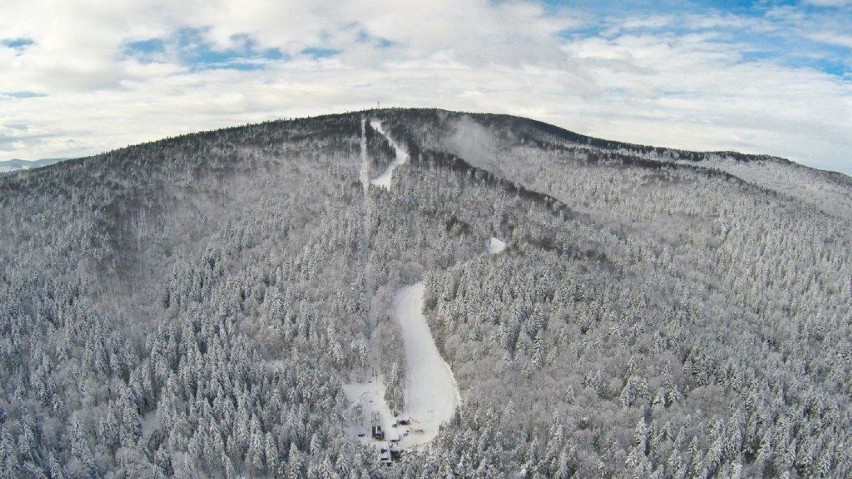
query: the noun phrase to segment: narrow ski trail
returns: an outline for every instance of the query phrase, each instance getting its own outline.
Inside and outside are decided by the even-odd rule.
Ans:
[[[386,138],[395,151],[395,158],[381,175],[371,181],[373,185],[379,186],[387,190],[390,190],[393,171],[398,167],[408,162],[409,158],[409,154],[390,138],[388,134],[383,130],[381,122],[377,120],[373,120],[370,124],[373,129],[374,129]]]

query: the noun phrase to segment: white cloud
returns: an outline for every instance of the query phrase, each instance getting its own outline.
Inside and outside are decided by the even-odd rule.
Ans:
[[[852,5],[852,0],[808,0],[803,3],[805,3],[817,6],[830,7],[841,7],[849,5]]]
[[[848,80],[812,69],[788,67],[772,58],[743,62],[749,43],[730,36],[730,30],[772,31],[778,21],[789,26],[791,11],[773,11],[774,17],[756,18],[714,13],[706,16],[664,14],[621,19],[593,19],[588,12],[550,11],[535,3],[472,1],[399,2],[388,0],[361,2],[283,2],[262,0],[220,1],[201,4],[191,0],[122,2],[18,0],[0,16],[0,32],[11,38],[32,38],[35,43],[22,52],[0,46],[0,92],[37,92],[47,97],[20,98],[0,95],[0,158],[34,158],[86,154],[175,134],[269,119],[350,110],[381,104],[501,112],[531,116],[584,133],[642,143],[701,149],[735,149],[790,157],[812,165],[852,172],[852,93]],[[258,49],[274,48],[291,56],[289,60],[250,59],[266,67],[250,71],[193,69],[181,62],[174,43],[179,31],[194,27],[213,50],[235,48],[250,35]],[[166,51],[144,64],[124,54],[128,40],[165,39]],[[338,50],[340,54],[316,59],[299,53],[309,46]],[[833,29],[807,31],[834,43],[847,41]],[[603,24],[600,34],[579,28]],[[567,28],[579,33],[559,35]]]
[[[807,37],[822,42],[842,46],[848,48],[852,48],[852,35],[832,32],[815,32],[807,34]]]

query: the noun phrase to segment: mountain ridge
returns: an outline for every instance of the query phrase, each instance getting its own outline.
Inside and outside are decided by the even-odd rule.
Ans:
[[[279,119],[209,130],[202,130],[131,145],[87,156],[70,158],[47,158],[36,160],[13,159],[0,161],[0,166],[12,166],[16,168],[31,165],[41,167],[68,160],[95,157],[115,151],[142,145],[153,144],[195,136],[203,136],[222,131],[238,129],[253,125],[268,124],[281,124],[294,121],[315,120],[338,116],[379,114],[383,111],[403,111],[415,113],[424,112],[443,112],[449,114],[479,117],[484,119],[515,120],[537,128],[544,132],[549,132],[563,139],[569,139],[578,144],[588,144],[611,150],[622,148],[642,152],[667,152],[678,155],[678,159],[696,162],[701,162],[712,156],[716,156],[742,162],[771,161],[786,165],[792,165],[832,176],[852,183],[852,177],[845,173],[838,171],[821,169],[799,163],[783,157],[757,153],[743,153],[732,150],[693,150],[633,143],[582,134],[543,121],[511,114],[485,113],[446,110],[434,108],[406,107],[393,107],[380,109],[368,109],[339,113],[334,113],[285,119]]]
[[[808,202],[818,207],[821,211],[852,220],[852,195],[847,190],[852,187],[852,177],[840,172],[813,168],[784,158],[758,154],[747,154],[731,151],[699,151],[635,144],[583,135],[560,127],[536,120],[508,114],[473,113],[424,108],[387,108],[362,110],[353,112],[329,114],[285,120],[272,120],[254,125],[283,126],[289,122],[312,121],[355,115],[366,115],[391,114],[397,112],[418,118],[440,115],[457,118],[475,118],[487,127],[495,124],[521,133],[522,139],[547,143],[550,136],[556,141],[548,143],[554,148],[568,143],[579,146],[588,146],[604,151],[625,153],[623,160],[655,168],[665,164],[691,165],[709,170],[732,175],[748,183]],[[243,125],[190,133],[125,147],[84,158],[96,158],[113,152],[145,145],[158,145],[190,138],[202,139],[218,132],[236,131],[253,125]],[[67,159],[42,159],[31,163],[21,160],[10,160],[0,163],[0,173],[10,173],[34,163],[33,169],[67,161]],[[774,171],[767,172],[768,176],[758,177],[746,174],[737,164],[750,163],[760,165],[779,165],[783,174]],[[800,187],[804,182],[826,182],[826,188],[812,188],[816,195],[822,195],[824,189],[832,190],[835,195],[827,199],[814,198],[814,193],[802,192]],[[3,163],[12,163],[15,169],[2,171]],[[777,177],[787,175],[795,178],[779,181]],[[832,204],[838,196],[842,197],[838,204]]]
[[[160,140],[0,178],[0,476],[57,475],[68,477],[273,476],[296,477],[612,477],[847,476],[852,470],[848,452],[852,374],[847,358],[850,345],[852,222],[841,211],[849,189],[816,180],[810,189],[798,172],[771,162],[710,159],[709,168],[670,157],[655,161],[621,144],[605,149],[518,119],[441,111],[391,109],[257,124]],[[455,385],[438,430],[428,404],[410,410],[412,393],[438,364]],[[402,313],[428,330],[436,354],[409,373],[411,332],[399,312],[399,294],[416,285],[417,296]],[[373,438],[371,411],[380,410],[387,430],[431,441],[428,448],[391,452],[395,446]]]

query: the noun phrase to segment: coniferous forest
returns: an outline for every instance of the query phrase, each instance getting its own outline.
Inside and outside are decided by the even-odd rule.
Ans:
[[[171,138],[0,176],[0,478],[206,478],[210,477],[407,478],[622,478],[851,477],[852,459],[852,179],[774,158],[727,152],[692,152],[600,140],[518,117],[429,110],[387,109],[262,123]],[[457,383],[459,403],[434,439],[387,462],[357,435],[362,406],[346,396],[343,386],[379,377],[386,387],[383,400],[394,413],[404,412],[411,389],[404,333],[392,317],[398,289],[423,281],[423,313],[435,344]],[[392,171],[389,188],[370,181]],[[506,246],[488,253],[492,238]]]

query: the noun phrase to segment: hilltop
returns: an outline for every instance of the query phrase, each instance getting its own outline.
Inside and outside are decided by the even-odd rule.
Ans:
[[[725,152],[692,152],[596,139],[520,117],[420,109],[384,109],[257,124],[181,136],[0,176],[0,477],[777,477],[843,477],[851,475],[852,347],[852,184],[847,176],[814,170],[778,158]]]

